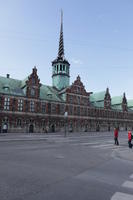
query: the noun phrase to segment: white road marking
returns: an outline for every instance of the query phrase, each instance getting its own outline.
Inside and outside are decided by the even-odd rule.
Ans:
[[[108,148],[117,147],[115,145],[111,144],[101,144],[92,146],[94,148]]]
[[[117,192],[112,196],[111,200],[133,200],[133,195],[126,194],[126,193]]]
[[[122,185],[123,187],[132,188],[133,190],[133,181],[125,181]]]

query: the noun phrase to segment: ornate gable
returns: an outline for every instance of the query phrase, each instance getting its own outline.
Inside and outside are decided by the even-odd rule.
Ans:
[[[86,91],[82,82],[81,81],[80,76],[78,76],[76,80],[74,82],[70,87],[66,89],[66,91],[67,99],[66,97],[67,103],[81,105],[88,106],[89,104],[89,97],[90,93],[86,92]]]
[[[77,78],[72,85],[68,88],[67,89],[66,91],[69,93],[77,94],[87,96],[89,96],[90,93],[87,93],[82,82],[81,81],[80,77],[78,74]]]
[[[109,88],[107,88],[106,91],[104,99],[104,108],[106,109],[110,109],[111,107],[111,97],[109,92]]]
[[[40,94],[40,89],[41,83],[40,85],[40,81],[39,77],[38,79],[37,70],[35,66],[32,71],[32,74],[29,76],[27,81],[26,82],[27,89],[26,92],[26,96],[32,98],[39,98]]]
[[[127,101],[125,93],[123,94],[122,105],[122,109],[123,111],[127,111],[128,110],[127,107]]]

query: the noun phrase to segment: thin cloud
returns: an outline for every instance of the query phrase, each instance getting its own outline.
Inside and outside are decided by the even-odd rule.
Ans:
[[[73,58],[72,60],[71,60],[73,64],[80,65],[84,64],[83,63],[82,60]]]

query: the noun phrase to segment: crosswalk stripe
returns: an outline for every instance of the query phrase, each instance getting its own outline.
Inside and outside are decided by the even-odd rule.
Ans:
[[[125,181],[122,185],[123,187],[132,188],[133,190],[133,181]]]
[[[116,148],[120,148],[120,146],[116,146],[112,144],[108,144],[104,145],[105,144],[101,144],[97,145],[94,145],[91,147],[96,148],[112,148],[112,147]]]
[[[119,192],[117,192],[112,196],[111,200],[133,200],[133,195],[128,194]]]

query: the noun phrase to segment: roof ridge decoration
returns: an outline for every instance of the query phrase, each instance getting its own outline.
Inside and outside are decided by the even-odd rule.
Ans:
[[[109,88],[107,86],[106,90],[105,97],[104,99],[109,100],[111,100],[111,97],[109,92]]]
[[[127,101],[125,91],[123,94],[123,103],[127,104]]]
[[[90,92],[87,92],[84,85],[83,86],[83,82],[81,80],[80,76],[78,75],[76,79],[72,84],[70,87],[68,87],[66,91],[69,93],[72,93],[81,95],[81,94],[85,96],[89,96],[90,94]]]

